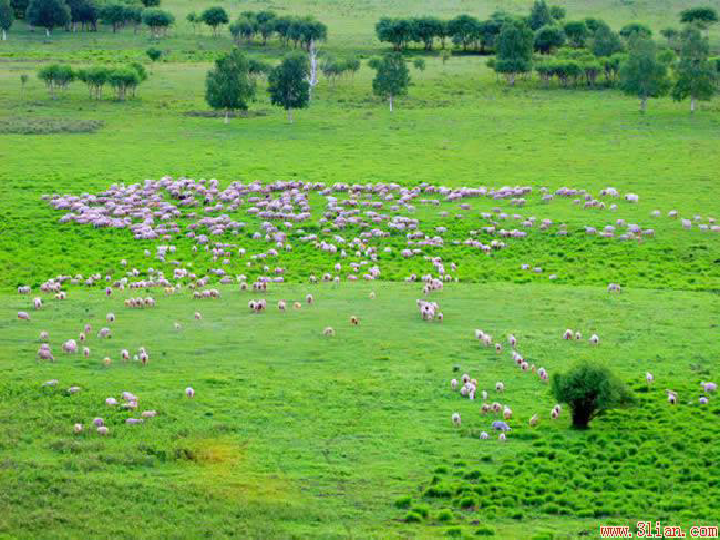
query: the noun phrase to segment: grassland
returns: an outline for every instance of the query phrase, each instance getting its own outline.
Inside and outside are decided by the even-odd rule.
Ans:
[[[17,23],[0,47],[0,445],[0,540],[138,537],[145,539],[425,539],[492,531],[500,540],[597,538],[598,523],[655,520],[684,525],[718,522],[717,397],[700,407],[700,380],[718,380],[719,234],[684,229],[666,213],[720,217],[716,193],[720,159],[720,100],[703,103],[695,115],[666,98],[651,103],[648,115],[639,115],[636,102],[613,90],[545,90],[532,81],[510,89],[497,82],[481,57],[455,56],[445,65],[433,54],[393,113],[370,93],[372,73],[366,66],[353,78],[319,85],[312,105],[288,125],[283,112],[270,106],[262,82],[253,109],[267,114],[230,121],[184,115],[204,109],[204,76],[214,56],[232,46],[228,37],[194,36],[183,15],[211,3],[168,1],[180,24],[161,46],[167,53],[131,101],[90,101],[80,82],[53,101],[33,74],[41,63],[64,60],[75,66],[145,61],[144,50],[155,43],[142,33],[104,31],[80,36],[57,31],[51,41]],[[100,289],[70,289],[67,301],[50,301],[27,322],[14,318],[31,300],[12,291],[21,284],[34,287],[57,274],[121,273],[120,258],[142,271],[161,263],[142,254],[156,244],[132,239],[128,232],[65,224],[41,195],[91,193],[164,175],[217,178],[223,186],[232,181],[393,182],[404,185],[577,187],[595,193],[608,186],[640,195],[639,205],[617,201],[618,212],[584,210],[563,199],[544,205],[535,194],[522,210],[480,198],[457,220],[458,203],[416,207],[424,231],[446,226],[445,238],[462,240],[487,223],[479,215],[495,207],[568,224],[568,239],[534,231],[491,257],[452,243],[426,252],[457,263],[459,280],[433,296],[442,306],[445,322],[425,324],[414,313],[420,285],[394,283],[411,273],[432,272],[429,261],[398,257],[406,241],[398,234],[376,245],[394,247],[394,255],[380,257],[383,282],[308,285],[308,275],[329,271],[335,260],[292,238],[295,250],[280,257],[289,284],[269,287],[269,312],[254,316],[246,308],[250,294],[223,287],[220,300],[191,300],[188,293],[165,297],[152,290],[160,305],[152,311],[121,308],[123,293],[104,300]],[[640,404],[597,419],[588,434],[571,431],[567,414],[553,424],[546,416],[554,401],[539,380],[471,338],[476,327],[501,337],[513,331],[527,359],[555,374],[580,359],[607,365],[634,389]],[[379,52],[372,26],[381,15],[487,15],[495,9],[525,10],[530,2],[226,2],[232,17],[246,8],[315,15],[329,25],[330,39],[323,49],[336,54]],[[593,14],[617,26],[632,21],[648,22],[656,30],[673,23],[690,1],[575,1],[565,2],[570,18]],[[507,443],[477,438],[492,421],[448,387],[457,370],[470,373],[489,391],[501,379],[509,389],[501,400],[516,411]],[[112,340],[90,338],[91,358],[61,355],[59,345],[89,322],[97,329],[111,310],[118,315]],[[618,217],[657,230],[641,244],[584,236],[582,227],[612,225]],[[141,409],[157,409],[158,416],[137,427],[123,423],[127,414],[104,406],[105,397],[136,392]],[[204,273],[214,264],[207,255],[192,256],[190,239],[177,238],[178,258]],[[39,331],[49,330],[57,364],[36,363]],[[567,327],[601,336],[599,348],[559,339]],[[318,304],[282,314],[273,307],[279,298],[301,300],[310,291]],[[120,348],[150,350],[149,366],[120,362]],[[227,271],[254,279],[264,271],[234,258]],[[325,200],[311,196],[313,218],[304,229],[317,232]],[[93,417],[105,417],[111,435],[102,439],[87,428]],[[249,54],[275,61],[283,50],[251,46]],[[253,253],[267,249],[266,241],[230,237]],[[666,403],[664,388],[678,390],[681,402],[673,409]],[[612,280],[624,286],[622,295],[608,295],[603,287]],[[525,426],[535,411],[544,419],[535,431]],[[523,262],[546,270],[538,275],[520,270]],[[462,413],[463,428],[452,428],[451,413]],[[260,220],[238,213],[254,232]],[[654,373],[657,384],[647,389],[644,371]],[[338,330],[331,340],[320,335],[326,325]],[[75,421],[86,425],[83,435],[71,434]],[[198,393],[192,401],[182,395],[187,385]],[[48,379],[59,379],[58,388],[40,387]],[[362,319],[357,329],[347,322],[352,314]],[[20,74],[31,75],[21,91]],[[421,522],[406,523],[409,512]],[[720,33],[709,32],[714,47]]]

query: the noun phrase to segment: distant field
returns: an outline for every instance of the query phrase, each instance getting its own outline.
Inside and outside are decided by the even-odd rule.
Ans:
[[[2,468],[0,479],[0,533],[16,539],[136,536],[140,538],[241,538],[245,539],[438,538],[456,527],[468,539],[481,527],[494,530],[498,539],[528,538],[542,531],[554,531],[556,539],[597,538],[598,523],[654,519],[685,526],[700,519],[718,521],[717,464],[711,440],[717,437],[717,402],[699,407],[700,381],[717,374],[716,318],[720,310],[717,295],[636,290],[613,296],[598,288],[535,285],[471,286],[453,283],[434,295],[445,315],[443,324],[421,322],[414,308],[419,286],[378,284],[270,286],[267,313],[256,315],[246,310],[247,299],[258,296],[226,286],[219,300],[191,300],[185,294],[168,297],[156,294],[157,308],[141,310],[122,308],[122,294],[105,301],[101,292],[71,292],[66,301],[50,301],[27,322],[12,318],[15,311],[27,308],[27,297],[4,296],[0,331],[0,405]],[[520,371],[506,352],[478,346],[472,329],[480,327],[504,344],[506,333],[514,333],[527,360],[554,373],[581,359],[609,366],[633,387],[642,401],[637,409],[610,413],[584,435],[568,430],[568,413],[553,423],[547,416],[554,402],[536,375]],[[450,390],[450,379],[467,372],[490,392],[489,399],[513,407],[513,429],[505,444],[477,437],[493,420],[478,413],[481,400],[471,402]],[[61,354],[60,342],[79,333],[86,322],[92,323],[90,359]],[[438,498],[425,494],[435,471],[437,489],[462,488],[483,507],[460,509],[461,498]],[[104,399],[127,390],[139,397],[135,415],[105,405]],[[48,330],[56,364],[35,363],[39,331]],[[408,511],[393,504],[409,496],[412,507],[428,510],[427,524],[402,523]],[[566,326],[601,338],[600,347],[560,339]],[[120,361],[120,348],[134,352],[142,345],[151,354],[148,366]],[[94,336],[109,311],[116,313],[112,339],[101,341]],[[565,464],[589,436],[592,442],[569,471],[553,469],[554,458]],[[157,409],[157,417],[138,427],[123,422],[147,409]],[[88,426],[94,417],[103,417],[111,433],[103,440]],[[303,302],[303,309],[280,313],[274,305],[279,298]],[[680,391],[680,404],[673,408],[666,403],[664,388]],[[645,394],[644,374],[648,369],[656,376],[656,384]],[[530,431],[526,420],[539,412],[541,425]],[[452,428],[451,413],[461,412],[463,428]],[[39,386],[50,378],[60,380],[56,391]],[[85,434],[71,435],[75,422],[85,424]],[[182,396],[187,385],[197,391],[193,401]],[[506,383],[505,395],[493,391],[496,380]],[[336,337],[322,337],[326,325],[336,329]],[[313,292],[316,304],[304,304],[305,293]],[[83,388],[77,395],[65,392],[73,384]],[[360,316],[360,326],[350,326],[350,315]],[[107,355],[114,361],[108,369],[100,361]],[[451,510],[449,522],[440,517],[443,508]]]

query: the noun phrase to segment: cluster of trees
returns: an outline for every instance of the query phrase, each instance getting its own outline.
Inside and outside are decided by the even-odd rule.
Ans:
[[[377,36],[380,41],[391,43],[395,51],[401,51],[409,47],[411,43],[416,43],[424,49],[431,51],[438,39],[443,50],[446,45],[446,40],[450,40],[455,46],[466,51],[470,49],[478,50],[483,54],[488,48],[494,49],[503,24],[508,20],[513,19],[511,15],[504,11],[497,11],[487,20],[481,20],[469,15],[460,15],[450,20],[442,20],[436,17],[396,18],[381,18],[376,25]],[[548,9],[548,17],[555,17],[551,20],[562,20],[565,16],[565,10],[557,5]]]
[[[3,40],[5,39],[14,19],[25,19],[29,25],[44,28],[48,37],[54,28],[64,28],[68,31],[87,30],[96,32],[98,21],[110,26],[114,31],[131,24],[135,32],[142,23],[149,27],[153,36],[158,37],[165,34],[167,30],[174,22],[174,16],[169,12],[159,9],[160,0],[142,0],[141,4],[114,2],[101,4],[94,0],[0,0],[0,26]]]
[[[48,88],[51,98],[55,98],[57,90],[65,91],[73,81],[79,80],[85,83],[88,87],[91,99],[101,99],[103,86],[108,85],[115,91],[115,95],[118,100],[124,100],[129,94],[134,96],[138,86],[147,79],[147,73],[143,65],[138,63],[133,63],[128,66],[110,68],[102,66],[95,66],[74,71],[71,66],[55,64],[43,67],[38,72],[39,79],[43,81]]]
[[[229,29],[237,45],[243,40],[248,44],[259,38],[263,39],[261,44],[266,45],[268,40],[276,35],[283,46],[288,46],[291,40],[296,48],[300,45],[309,52],[312,42],[323,41],[327,39],[327,26],[323,23],[310,16],[305,17],[279,16],[273,11],[266,10],[257,12],[251,11],[242,11],[237,20],[230,25]]]
[[[340,77],[348,73],[354,75],[360,68],[361,64],[359,59],[353,56],[346,58],[337,58],[333,56],[325,56],[320,67],[322,73],[326,78],[334,83],[338,77]]]
[[[536,0],[529,17],[505,19],[497,39],[497,55],[489,64],[512,85],[518,76],[528,78],[533,68],[547,85],[554,77],[566,87],[571,80],[576,85],[582,81],[593,87],[599,76],[604,73],[606,85],[617,81],[625,92],[639,97],[644,112],[648,98],[666,95],[671,89],[674,100],[691,99],[691,111],[695,110],[696,100],[708,99],[713,95],[718,78],[718,63],[710,61],[708,40],[700,33],[718,20],[717,14],[712,8],[695,8],[682,12],[680,21],[686,24],[681,31],[671,32],[669,28],[662,32],[678,48],[679,60],[672,48],[660,50],[653,40],[651,30],[640,23],[628,24],[616,33],[603,21],[593,18],[561,24],[552,17],[551,10],[543,0]],[[534,51],[542,54],[539,60],[533,56]]]

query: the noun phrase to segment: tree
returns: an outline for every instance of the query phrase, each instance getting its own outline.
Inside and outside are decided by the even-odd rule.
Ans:
[[[566,15],[566,9],[560,6],[553,6],[551,7],[550,8],[550,13],[552,18],[556,21],[560,21],[564,19]]]
[[[652,35],[652,31],[645,25],[637,23],[632,23],[624,26],[619,32],[620,36],[629,41],[633,34],[639,34],[649,39]]]
[[[708,7],[699,7],[685,10],[681,12],[681,23],[697,24],[702,29],[707,30],[709,26],[718,22],[718,13],[714,8]]]
[[[573,425],[576,429],[587,429],[590,421],[610,409],[629,405],[634,402],[634,398],[626,386],[605,368],[584,363],[576,366],[564,374],[554,374],[552,381],[552,393],[558,402],[567,404],[572,411]]]
[[[111,87],[115,90],[117,99],[121,101],[126,98],[128,90],[132,90],[140,84],[141,80],[140,76],[136,70],[131,67],[125,67],[112,70],[108,74],[107,81]]]
[[[4,42],[7,38],[7,33],[12,25],[14,17],[13,10],[8,0],[0,0],[0,29],[2,32],[2,39]]]
[[[248,43],[257,30],[257,23],[246,17],[240,17],[228,27],[235,41],[239,46],[241,38],[245,38]]]
[[[150,60],[154,63],[155,62],[161,58],[163,54],[163,51],[159,49],[152,47],[146,50],[146,54]]]
[[[38,78],[44,82],[47,86],[51,97],[53,100],[55,96],[55,88],[59,88],[64,91],[70,83],[75,79],[76,75],[70,66],[54,64],[54,65],[45,66],[38,71]]]
[[[207,8],[203,11],[200,17],[200,20],[213,29],[213,34],[217,37],[217,30],[218,26],[229,23],[229,21],[227,13],[223,7],[217,6]]]
[[[585,17],[584,21],[589,33],[594,35],[601,27],[605,27],[609,28],[606,22],[600,19],[593,17]]]
[[[406,95],[408,87],[410,83],[410,74],[404,59],[400,53],[390,53],[385,55],[379,60],[372,63],[370,67],[376,69],[377,73],[372,83],[373,92],[374,94],[388,99],[390,112],[393,112],[393,98],[396,96]]]
[[[499,36],[495,69],[499,73],[504,73],[510,85],[514,85],[517,73],[522,73],[530,71],[532,67],[532,61],[533,43],[534,39],[532,31],[523,21],[517,21],[509,20],[504,23]]]
[[[307,55],[299,53],[293,53],[286,56],[281,63],[272,70],[268,78],[268,91],[272,104],[283,107],[288,112],[288,119],[292,124],[292,109],[307,107],[309,100],[309,86],[308,79],[310,68]]]
[[[142,24],[143,10],[142,6],[125,6],[124,11],[124,24],[131,23],[133,26],[133,33],[136,34],[137,32],[138,26]]]
[[[424,71],[426,66],[425,61],[424,59],[420,58],[416,58],[413,62],[413,67],[419,71]]]
[[[445,65],[447,61],[451,58],[452,54],[451,52],[447,50],[443,50],[441,57],[443,66]]]
[[[186,15],[186,20],[192,25],[194,34],[196,33],[196,29],[197,25],[200,21],[199,17],[195,11],[193,11]]]
[[[29,5],[29,0],[10,0],[10,4],[14,14],[14,18],[20,20],[25,19],[27,9]]]
[[[618,34],[614,32],[607,26],[601,26],[596,31],[592,41],[592,51],[595,56],[600,57],[608,57],[624,49],[622,42]]]
[[[264,62],[252,58],[248,60],[248,73],[251,78],[255,79],[260,76],[267,76],[271,70],[271,66]]]
[[[215,61],[215,68],[207,72],[205,98],[209,106],[217,110],[225,109],[224,123],[228,122],[229,111],[242,110],[248,110],[248,102],[255,96],[255,82],[250,76],[250,65],[244,54],[237,49],[224,55]],[[261,68],[258,63],[255,68]]]
[[[676,101],[682,101],[690,96],[691,108],[691,113],[695,111],[695,100],[708,100],[714,95],[717,77],[709,62],[709,50],[708,39],[702,37],[698,29],[691,26],[683,30],[681,37],[682,44],[679,63],[676,73],[676,80],[672,90],[672,98]]]
[[[126,6],[122,4],[110,4],[102,7],[100,11],[100,18],[103,23],[106,24],[112,25],[113,33],[125,23],[126,17]]]
[[[564,30],[569,42],[571,46],[578,48],[583,47],[589,34],[589,31],[585,21],[569,21],[564,24]]]
[[[143,21],[151,30],[153,37],[158,37],[161,35],[165,35],[168,27],[174,23],[174,16],[170,13],[166,11],[158,9],[148,9],[143,12]]]
[[[21,82],[21,92],[22,92],[29,79],[29,76],[26,74],[21,74],[20,78]]]
[[[70,8],[61,0],[31,0],[26,13],[26,19],[30,25],[46,28],[46,35],[49,36],[52,30],[57,27],[64,27],[70,20]]]
[[[434,37],[440,37],[444,32],[444,23],[435,17],[424,17],[415,20],[415,38],[423,43],[424,49],[430,51],[433,49]]]
[[[547,25],[552,25],[553,19],[549,8],[545,0],[535,0],[531,9],[530,15],[528,19],[528,24],[533,31],[536,31]]]
[[[145,7],[159,7],[161,4],[161,0],[141,0],[142,5]]]
[[[449,33],[453,36],[453,40],[456,44],[462,45],[463,50],[467,50],[468,45],[479,37],[480,23],[477,18],[467,15],[460,15],[448,22]]]
[[[635,33],[630,37],[629,54],[627,60],[621,68],[620,73],[620,87],[627,94],[639,97],[641,105],[641,112],[645,113],[648,97],[660,97],[668,92],[670,85],[667,74],[667,67],[658,61],[656,47],[651,39],[641,34]]]
[[[560,47],[565,44],[565,35],[562,29],[557,26],[544,26],[535,33],[534,44],[534,49],[544,54],[549,54],[552,49]]]
[[[660,34],[667,39],[668,45],[671,48],[676,49],[676,41],[679,35],[678,30],[668,27],[660,31]]]

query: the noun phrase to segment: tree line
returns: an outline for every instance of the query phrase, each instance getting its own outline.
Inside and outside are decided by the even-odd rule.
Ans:
[[[236,44],[240,45],[243,40],[247,43],[252,43],[260,39],[263,45],[267,44],[268,40],[276,36],[283,46],[289,46],[289,42],[293,42],[295,48],[301,47],[309,51],[312,42],[326,41],[327,37],[327,26],[323,23],[310,16],[301,17],[291,16],[278,16],[275,12],[268,10],[258,12],[250,11],[242,11],[237,20],[230,25],[229,29]]]
[[[102,96],[102,89],[106,84],[114,90],[116,99],[123,100],[129,95],[134,97],[138,86],[148,78],[147,72],[142,64],[134,63],[127,66],[121,67],[94,66],[74,71],[71,66],[58,64],[49,65],[42,68],[38,71],[38,77],[47,86],[51,99],[55,98],[58,90],[64,92],[74,80],[80,80],[87,85],[91,99],[99,100]]]

